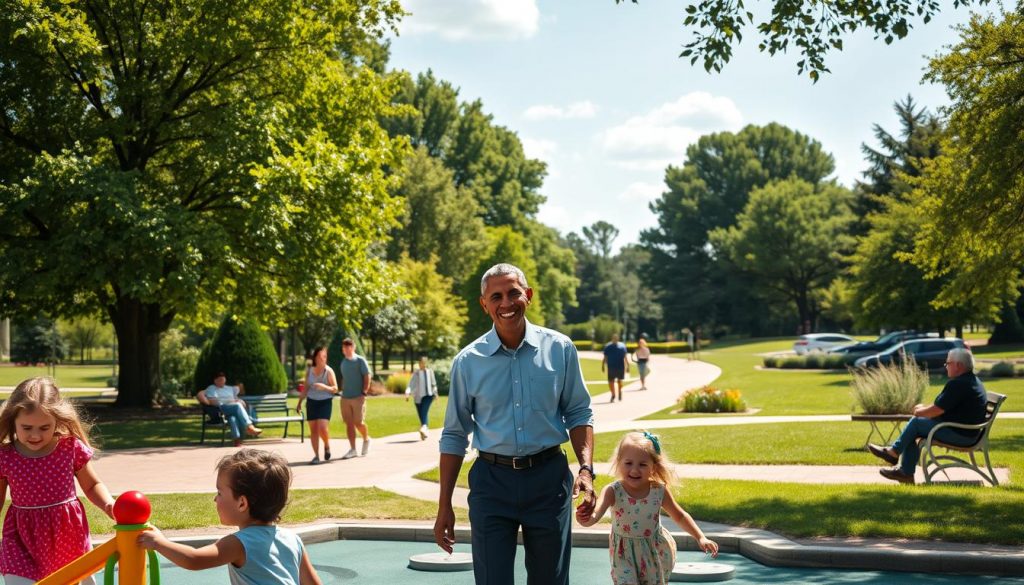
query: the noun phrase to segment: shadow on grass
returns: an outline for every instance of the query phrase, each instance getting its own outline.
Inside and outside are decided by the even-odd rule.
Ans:
[[[753,497],[720,505],[691,501],[688,510],[695,518],[728,524],[766,529],[793,537],[820,535],[928,539],[938,539],[963,542],[1004,544],[1016,546],[1024,544],[1024,516],[1020,515],[1021,503],[1019,496],[1007,498],[1004,488],[985,488],[922,486],[858,487],[845,493],[830,492],[798,498]]]

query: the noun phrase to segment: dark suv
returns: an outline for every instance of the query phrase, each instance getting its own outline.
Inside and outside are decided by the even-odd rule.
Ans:
[[[967,348],[966,344],[960,338],[947,338],[941,339],[926,338],[922,339],[914,339],[902,342],[881,353],[861,357],[854,362],[855,367],[870,367],[882,364],[898,363],[910,358],[923,367],[930,369],[935,369],[943,367],[949,351],[956,348]]]
[[[905,340],[930,337],[938,337],[936,333],[930,333],[920,332],[913,330],[899,330],[890,332],[873,341],[866,341],[844,346],[838,347],[828,350],[829,353],[838,353],[846,355],[855,354],[872,354],[881,352]]]

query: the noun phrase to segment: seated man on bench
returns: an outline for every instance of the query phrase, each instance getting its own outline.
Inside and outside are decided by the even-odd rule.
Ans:
[[[218,407],[222,415],[230,426],[235,447],[242,446],[242,429],[244,428],[247,434],[253,436],[259,436],[263,431],[254,425],[244,402],[239,397],[243,392],[240,386],[226,386],[226,377],[223,372],[219,372],[215,375],[213,384],[198,392],[197,399],[202,405]]]
[[[949,380],[932,405],[917,405],[913,412],[914,417],[907,423],[897,441],[890,446],[869,444],[868,449],[872,454],[895,467],[880,469],[882,477],[904,483],[915,483],[914,474],[920,455],[918,440],[927,437],[930,431],[941,422],[950,422],[968,424],[979,424],[985,422],[987,411],[987,393],[981,381],[974,373],[974,357],[968,349],[957,348],[949,351],[945,364]],[[953,428],[941,428],[936,433],[935,438],[952,445],[971,446],[978,441],[979,431]]]

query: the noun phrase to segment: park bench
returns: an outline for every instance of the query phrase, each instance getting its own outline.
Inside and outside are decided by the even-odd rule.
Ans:
[[[305,418],[303,414],[297,413],[288,406],[287,393],[266,395],[247,395],[240,397],[246,402],[249,413],[256,425],[261,427],[270,424],[284,424],[283,438],[288,438],[289,423],[298,423],[300,430],[300,441],[304,443]],[[204,443],[207,426],[219,426],[222,433],[220,446],[224,445],[229,424],[217,406],[200,404],[202,423],[200,444]]]
[[[947,480],[951,479],[946,470],[952,468],[965,468],[974,471],[993,486],[998,485],[998,480],[990,462],[989,449],[989,434],[1001,406],[1007,396],[988,391],[987,398],[986,420],[982,423],[971,425],[949,422],[944,422],[935,426],[921,444],[921,464],[926,483],[932,483],[932,478],[940,472],[946,475]],[[960,446],[947,444],[933,437],[940,428],[955,428],[977,430],[979,434],[978,440],[971,446]],[[980,451],[984,458],[986,471],[981,469],[974,455]],[[946,450],[945,454],[938,455],[934,452],[938,447]],[[968,459],[951,454],[955,452],[967,454]]]

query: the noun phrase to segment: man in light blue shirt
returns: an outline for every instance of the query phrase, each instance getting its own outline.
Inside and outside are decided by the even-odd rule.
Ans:
[[[593,444],[593,413],[573,343],[560,333],[530,324],[524,316],[534,293],[521,270],[509,264],[497,264],[482,275],[480,304],[495,324],[490,331],[464,348],[453,361],[448,406],[440,444],[440,493],[438,514],[434,529],[437,544],[450,553],[455,540],[452,495],[472,433],[472,444],[480,453],[469,474],[470,492],[469,499],[475,579],[478,585],[512,585],[517,532],[522,527],[530,583],[568,584],[572,500],[581,492],[585,496],[579,507],[589,512],[594,505],[592,454]],[[570,439],[580,465],[580,474],[574,480],[561,444]]]

